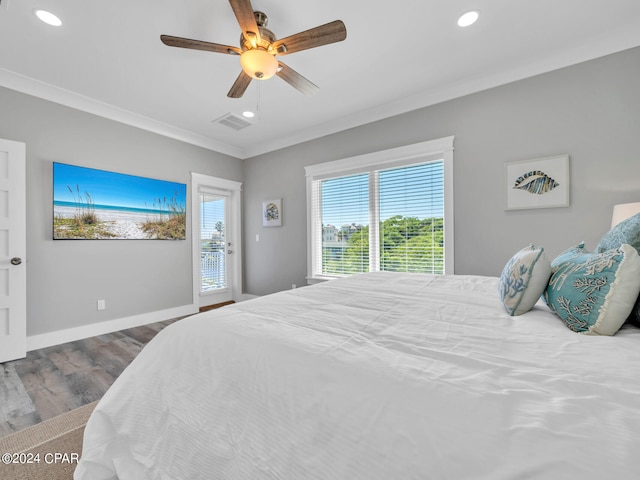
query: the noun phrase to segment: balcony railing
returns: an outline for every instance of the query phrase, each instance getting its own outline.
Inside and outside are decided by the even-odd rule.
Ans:
[[[213,252],[202,252],[201,257],[201,291],[207,291],[226,287],[226,256],[224,251],[217,251]]]

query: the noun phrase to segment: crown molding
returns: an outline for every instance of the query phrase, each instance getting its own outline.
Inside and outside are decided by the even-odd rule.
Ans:
[[[238,158],[242,158],[244,150],[226,144],[132,112],[68,90],[4,69],[0,69],[0,86],[79,110],[135,127],[173,139]]]

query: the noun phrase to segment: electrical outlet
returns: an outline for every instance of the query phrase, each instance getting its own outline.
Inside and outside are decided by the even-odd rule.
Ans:
[[[297,287],[297,285],[296,284],[292,284],[291,288],[294,289],[298,288]]]
[[[103,299],[99,300],[97,300],[97,310],[102,310],[106,309],[106,301]]]

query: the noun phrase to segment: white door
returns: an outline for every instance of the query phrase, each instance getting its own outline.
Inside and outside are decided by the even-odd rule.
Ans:
[[[241,279],[240,222],[240,183],[192,173],[192,219],[194,242],[194,303],[199,307],[211,305],[237,299],[242,292]]]
[[[26,357],[26,266],[25,262],[26,246],[26,223],[25,144],[8,140],[0,139],[0,363]]]

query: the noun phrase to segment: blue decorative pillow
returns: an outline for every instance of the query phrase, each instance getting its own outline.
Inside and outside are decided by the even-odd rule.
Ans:
[[[551,275],[551,264],[544,254],[544,249],[530,245],[516,253],[505,266],[500,277],[499,288],[500,298],[508,314],[515,317],[531,310],[542,294]]]
[[[599,243],[596,248],[596,252],[602,253],[603,252],[620,247],[622,244],[626,244],[630,245],[638,251],[640,251],[640,213],[639,213],[621,222],[605,234],[601,238]]]
[[[600,253],[585,253],[561,263],[551,278],[544,294],[545,301],[572,331],[588,334],[614,335],[629,316],[640,293],[640,256],[634,248],[626,244],[617,248]]]
[[[587,253],[584,249],[585,245],[585,242],[582,242],[577,245],[566,250],[556,257],[551,263],[551,270],[552,274],[555,273],[560,265],[565,262]]]

